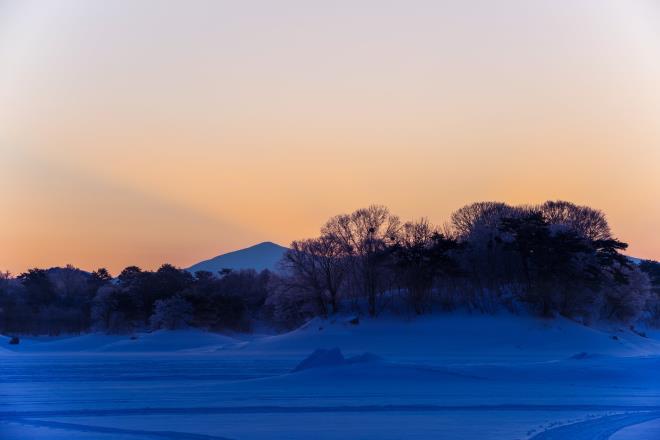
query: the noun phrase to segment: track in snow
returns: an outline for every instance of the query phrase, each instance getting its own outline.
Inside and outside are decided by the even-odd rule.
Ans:
[[[12,422],[30,426],[40,427],[90,433],[109,434],[121,434],[141,437],[149,439],[189,440],[232,440],[228,438],[208,435],[170,431],[154,431],[116,428],[69,423],[28,419],[16,419]]]
[[[594,419],[549,429],[534,436],[529,440],[607,440],[615,433],[623,428],[652,420],[660,418],[660,411],[620,414],[601,417]]]

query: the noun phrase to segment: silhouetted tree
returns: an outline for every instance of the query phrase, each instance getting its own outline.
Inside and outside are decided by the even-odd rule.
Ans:
[[[276,276],[270,278],[268,293],[264,306],[264,314],[267,320],[279,328],[287,330],[295,328],[299,326],[315,316],[322,314],[317,300],[309,294],[308,290],[303,290],[287,281],[283,280]]]
[[[96,329],[105,331],[111,333],[123,333],[131,331],[141,323],[139,298],[135,297],[130,290],[121,288],[110,284],[106,284],[99,289],[92,302],[92,321]]]
[[[405,289],[415,312],[420,315],[428,303],[435,279],[441,275],[454,275],[458,273],[458,265],[448,253],[458,247],[456,241],[446,237],[430,224],[425,218],[417,222],[409,222],[404,224],[399,233],[396,242],[391,248],[394,268],[398,279]]]
[[[502,218],[506,217],[510,218],[514,216],[516,209],[504,203],[498,202],[477,202],[465,206],[452,213],[451,218],[451,224],[458,238],[462,240],[469,240],[470,236],[479,230],[488,229],[496,231]]]
[[[187,271],[177,268],[170,264],[163,264],[154,274],[152,281],[152,294],[158,299],[168,298],[192,285],[193,281],[193,276]]]
[[[311,239],[292,242],[289,250],[284,254],[283,261],[284,266],[289,276],[285,278],[288,283],[302,291],[306,291],[317,300],[322,314],[326,316],[328,312],[328,303],[330,304],[331,312],[336,313],[339,308],[339,292],[346,274],[347,264],[346,255],[340,242],[327,236],[322,236],[316,239]]]
[[[100,287],[108,284],[112,281],[112,277],[108,270],[104,268],[100,268],[92,272],[88,280],[89,287],[91,291],[96,292]]]
[[[654,294],[660,297],[660,262],[652,260],[642,260],[639,265],[640,270],[647,274],[651,285],[652,291]]]
[[[627,284],[630,267],[626,257],[618,253],[628,245],[612,238],[604,239],[592,239],[569,225],[561,224],[551,225],[540,210],[521,217],[503,219],[500,228],[507,236],[504,243],[520,257],[520,266],[525,288],[526,301],[538,307],[543,315],[549,315],[556,311],[567,316],[581,315],[585,316],[592,312],[606,286]]]
[[[547,222],[552,225],[564,226],[581,236],[590,240],[607,240],[612,238],[610,229],[605,216],[602,211],[585,206],[579,206],[566,201],[547,201],[539,207],[540,213]]]
[[[360,209],[350,214],[339,215],[330,219],[322,229],[322,235],[337,244],[342,253],[346,258],[351,260],[351,274],[354,278],[356,285],[368,302],[368,311],[371,316],[375,316],[377,311],[377,297],[385,288],[383,281],[383,269],[386,259],[388,246],[396,242],[400,226],[400,221],[398,217],[390,213],[385,206],[373,205],[367,208]]]
[[[18,277],[24,287],[28,305],[36,312],[41,307],[53,304],[57,298],[53,284],[48,276],[48,272],[43,269],[33,268],[24,273],[20,274]]]

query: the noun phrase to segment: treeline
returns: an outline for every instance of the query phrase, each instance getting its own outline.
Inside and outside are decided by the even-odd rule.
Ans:
[[[453,213],[448,223],[439,229],[425,220],[403,222],[383,206],[373,206],[333,217],[323,226],[318,237],[293,242],[276,272],[250,270],[190,273],[167,264],[152,272],[129,266],[114,279],[104,268],[88,274],[75,268],[33,269],[14,278],[7,274],[0,277],[0,332],[12,334],[51,334],[83,332],[93,330],[120,333],[143,329],[197,327],[212,330],[249,331],[253,322],[266,322],[281,328],[292,328],[315,316],[329,316],[342,311],[376,316],[384,310],[400,313],[420,314],[459,308],[491,312],[504,308],[514,312],[528,311],[546,317],[561,315],[587,323],[602,319],[630,323],[642,321],[652,325],[660,325],[660,262],[646,261],[636,264],[620,253],[628,246],[613,236],[602,211],[561,201],[531,206],[512,206],[502,203],[485,202],[468,205]]]
[[[90,331],[101,331],[111,333],[127,333],[140,329],[174,329],[192,326],[212,330],[246,331],[250,329],[250,322],[258,317],[266,299],[270,273],[266,271],[259,273],[252,270],[236,271],[226,270],[218,274],[202,271],[193,274],[165,263],[157,271],[146,271],[134,266],[127,267],[114,280],[105,268],[89,273],[72,267],[48,269],[32,269],[14,278],[5,274],[0,281],[0,332],[7,334],[43,334],[78,333]]]
[[[648,261],[637,266],[621,253],[628,245],[613,237],[605,217],[601,211],[563,201],[550,201],[540,205],[511,206],[503,203],[485,202],[468,205],[453,213],[449,222],[441,228],[435,227],[425,219],[403,223],[384,206],[374,206],[331,218],[322,229],[319,237],[293,242],[284,259],[289,275],[282,280],[290,297],[306,303],[313,313],[324,315],[337,312],[347,301],[354,306],[365,304],[366,310],[372,317],[388,306],[400,311],[404,306],[418,314],[438,309],[450,310],[459,307],[489,312],[503,307],[515,312],[526,309],[541,316],[561,315],[584,322],[602,319],[630,322],[642,319],[657,324],[660,320],[660,298],[658,290],[658,262]]]

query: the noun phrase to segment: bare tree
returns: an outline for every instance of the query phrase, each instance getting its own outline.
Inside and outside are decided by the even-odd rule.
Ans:
[[[392,248],[393,264],[398,280],[405,289],[415,313],[420,314],[429,306],[434,283],[440,275],[456,275],[459,267],[450,255],[451,251],[458,248],[456,240],[446,237],[441,233],[424,218],[418,221],[405,223],[401,229],[397,242]]]
[[[346,272],[346,261],[340,244],[327,236],[321,236],[320,238],[297,241],[293,242],[289,251],[285,252],[284,263],[290,274],[289,280],[303,290],[308,290],[316,299],[323,314],[327,316],[328,310],[327,304],[329,301],[333,313],[337,313],[339,306],[339,290],[343,282]]]
[[[579,206],[567,201],[548,201],[539,207],[544,218],[549,224],[559,226],[564,226],[568,228],[582,236],[591,240],[607,240],[612,238],[611,232],[607,221],[605,215],[602,211],[585,206]]]
[[[500,202],[477,202],[465,206],[452,213],[451,218],[451,224],[457,237],[464,240],[466,239],[479,228],[485,228],[496,229],[501,218],[506,217],[511,217],[515,208]]]
[[[264,315],[274,324],[280,328],[289,330],[297,327],[304,323],[308,320],[322,313],[318,308],[318,303],[310,298],[308,293],[277,276],[273,276],[269,283],[269,292],[264,305]]]
[[[356,285],[360,287],[362,294],[367,297],[369,314],[374,317],[377,311],[376,304],[378,294],[382,289],[380,275],[385,251],[389,245],[395,243],[401,226],[399,218],[391,213],[386,207],[378,205],[372,205],[367,208],[360,209],[350,214],[339,215],[330,219],[322,229],[322,235],[337,244],[343,255],[351,261],[352,274],[356,279]]]
[[[417,222],[408,222],[403,225],[394,249],[395,269],[401,282],[405,288],[411,303],[416,313],[421,315],[425,303],[431,292],[436,268],[429,257],[429,253],[434,237],[438,234],[434,227],[425,218]]]

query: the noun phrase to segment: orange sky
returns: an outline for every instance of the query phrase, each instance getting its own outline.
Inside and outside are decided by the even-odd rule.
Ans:
[[[196,1],[0,0],[0,268],[17,273],[29,267],[73,264],[89,270],[104,265],[115,273],[130,263],[151,269],[166,261],[183,267],[213,255],[268,239],[282,244],[314,234],[329,216],[374,203],[385,204],[405,219],[424,216],[442,224],[452,211],[469,202],[489,199],[526,204],[561,198],[605,210],[616,236],[630,243],[630,255],[660,259],[660,26],[660,5],[653,1],[573,0],[440,2],[436,1]]]

